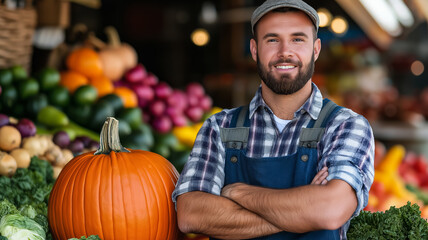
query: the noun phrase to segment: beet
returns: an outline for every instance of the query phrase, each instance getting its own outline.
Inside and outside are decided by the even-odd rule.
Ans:
[[[73,139],[75,140],[71,141],[68,147],[68,149],[70,149],[74,154],[77,153],[81,153],[84,149],[84,145],[82,141],[78,139]]]
[[[3,125],[8,125],[10,123],[9,118],[8,116],[4,114],[0,114],[0,127],[5,126]]]
[[[67,132],[63,131],[57,131],[53,136],[53,140],[52,138],[53,143],[60,147],[61,148],[67,148],[69,146],[70,142],[70,138]]]
[[[21,118],[15,126],[21,134],[21,135],[23,138],[33,136],[36,134],[36,130],[37,130],[35,125],[31,120],[26,118]]]
[[[78,136],[74,139],[80,141],[83,143],[84,147],[84,148],[88,148],[92,140],[92,139],[87,136],[85,136],[81,135],[83,136]]]

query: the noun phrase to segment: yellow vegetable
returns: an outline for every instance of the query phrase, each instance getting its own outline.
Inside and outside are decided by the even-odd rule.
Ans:
[[[400,165],[405,156],[406,151],[405,150],[404,146],[398,144],[393,146],[388,150],[388,151],[383,159],[379,164],[377,168],[379,170],[383,172],[397,172]]]

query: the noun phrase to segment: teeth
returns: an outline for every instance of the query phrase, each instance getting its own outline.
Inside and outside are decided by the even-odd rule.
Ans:
[[[286,66],[276,66],[276,68],[281,69],[288,69],[295,68],[295,66],[291,66],[290,65]]]

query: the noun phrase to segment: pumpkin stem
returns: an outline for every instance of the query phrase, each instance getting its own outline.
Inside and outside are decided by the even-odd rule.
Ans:
[[[108,42],[109,46],[116,47],[122,46],[121,45],[121,43],[119,35],[116,29],[117,28],[115,28],[111,26],[107,26],[105,29],[105,32],[107,36],[109,41]]]
[[[111,151],[120,152],[130,152],[130,151],[126,149],[121,145],[119,135],[119,121],[116,119],[112,117],[107,117],[106,121],[105,121],[100,134],[100,146],[98,150],[94,153],[94,155],[105,154],[110,154]]]

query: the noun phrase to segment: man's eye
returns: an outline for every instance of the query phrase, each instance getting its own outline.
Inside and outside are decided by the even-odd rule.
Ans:
[[[297,38],[293,40],[296,42],[302,42],[305,40],[301,38]]]
[[[278,42],[277,39],[268,39],[267,42]]]

